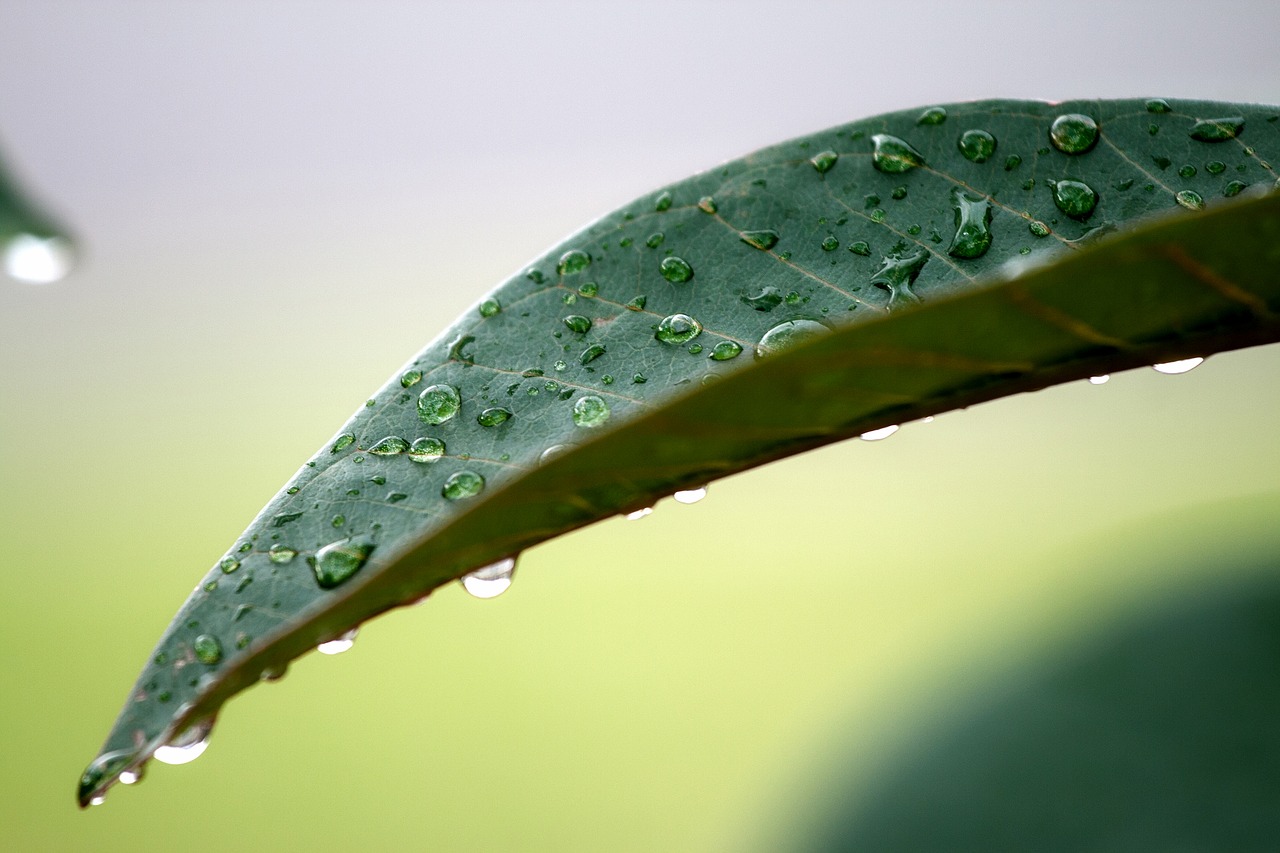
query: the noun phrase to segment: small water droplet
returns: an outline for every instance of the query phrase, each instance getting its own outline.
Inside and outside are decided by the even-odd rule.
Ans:
[[[1053,184],[1053,195],[1056,206],[1066,215],[1076,220],[1086,220],[1093,212],[1098,202],[1097,193],[1088,185],[1080,181],[1068,180],[1061,180]]]
[[[346,433],[339,436],[332,445],[330,450],[331,454],[335,454],[352,445],[355,441],[355,436],[351,433]]]
[[[660,212],[666,211],[672,206],[673,200],[671,193],[668,191],[663,191],[657,198],[655,202],[655,211]]]
[[[141,781],[145,772],[140,765],[136,770],[126,770],[121,772],[119,776],[119,781],[125,785],[134,785]]]
[[[410,447],[407,455],[410,460],[417,463],[432,463],[440,459],[445,453],[445,443],[440,439],[432,437],[423,437],[415,440]]]
[[[886,438],[900,429],[899,425],[890,425],[879,429],[869,431],[861,434],[860,439],[867,441],[877,441]]]
[[[1238,116],[1197,120],[1189,131],[1191,138],[1205,142],[1224,142],[1235,138],[1244,130],[1245,118]]]
[[[412,369],[403,373],[400,378],[400,384],[406,388],[410,387],[418,383],[422,378],[422,371],[416,369]]]
[[[945,108],[939,107],[932,107],[923,111],[916,121],[917,125],[934,126],[942,124],[946,120],[947,114]]]
[[[219,564],[222,572],[226,574],[231,574],[240,568],[241,563],[237,558],[229,556],[222,560]]]
[[[1049,133],[1052,144],[1060,151],[1067,154],[1082,154],[1092,149],[1097,141],[1099,133],[1098,125],[1090,116],[1074,113],[1058,116],[1051,125]]]
[[[504,423],[510,419],[514,414],[511,410],[501,407],[490,407],[482,411],[477,417],[477,421],[481,426],[488,427],[496,426]]]
[[[480,305],[478,310],[480,315],[485,318],[493,317],[501,312],[501,303],[496,299],[489,298],[483,301]]]
[[[544,464],[559,455],[570,449],[570,446],[565,444],[554,444],[543,450],[539,456],[539,464]]]
[[[1172,111],[1172,108],[1166,100],[1162,99],[1150,99],[1146,101],[1145,107],[1148,112],[1158,114],[1168,113]]]
[[[1007,157],[1004,164],[1004,170],[1008,172],[1018,167],[1022,163],[1022,159],[1018,154],[1014,154]]]
[[[661,261],[659,269],[663,277],[668,281],[674,283],[684,283],[691,279],[694,274],[692,267],[684,260],[677,256],[668,256]]]
[[[1089,382],[1094,385],[1101,385],[1107,383],[1110,378],[1110,374],[1103,374],[1089,377]]]
[[[830,329],[817,321],[802,318],[783,322],[766,331],[756,346],[755,351],[756,358],[764,358],[784,349],[794,346],[802,342],[815,339],[830,333]]]
[[[903,173],[925,164],[924,156],[903,139],[887,134],[874,134],[871,139],[873,146],[872,161],[875,168],[881,172],[893,174]]]
[[[1190,190],[1183,190],[1176,193],[1175,198],[1176,202],[1181,206],[1190,210],[1202,210],[1204,207],[1204,199],[1197,193]]]
[[[557,272],[562,275],[576,274],[587,268],[592,262],[592,256],[583,250],[573,249],[563,253],[557,264]]]
[[[354,628],[333,639],[325,642],[320,643],[317,647],[317,651],[326,655],[336,655],[347,651],[353,647],[358,633],[358,628]]]
[[[295,558],[297,554],[296,550],[280,544],[275,544],[268,550],[268,556],[271,562],[278,564],[284,564],[289,562]]]
[[[658,325],[655,336],[660,342],[676,345],[688,343],[700,334],[703,327],[697,320],[687,314],[677,313],[664,318]]]
[[[318,584],[325,589],[332,589],[342,584],[359,570],[375,547],[371,541],[364,539],[347,538],[333,542],[319,549],[312,560],[312,567]]]
[[[700,487],[695,489],[683,490],[678,490],[673,494],[673,498],[676,502],[688,505],[696,503],[705,498],[707,491],[707,487]]]
[[[484,477],[477,473],[467,470],[462,470],[450,475],[443,485],[441,493],[444,498],[453,501],[474,497],[482,492],[485,484]]]
[[[1038,220],[1032,220],[1028,225],[1029,230],[1035,237],[1043,237],[1047,236],[1051,233],[1049,227],[1044,223]]]
[[[563,324],[575,333],[584,333],[590,330],[593,322],[588,318],[581,315],[569,315],[563,318]]]
[[[1205,167],[1206,171],[1214,175],[1222,174],[1226,169],[1226,164],[1221,161],[1209,161]]]
[[[215,636],[203,634],[196,637],[192,646],[196,658],[202,663],[209,665],[217,664],[222,658],[222,646]]]
[[[597,428],[603,425],[610,417],[610,411],[607,404],[601,397],[594,395],[586,395],[576,400],[572,410],[572,419],[576,426],[586,428]]]
[[[417,408],[420,419],[430,425],[439,425],[453,418],[461,408],[461,401],[458,389],[448,384],[436,384],[424,389],[419,396],[417,403]]]
[[[1178,173],[1181,178],[1188,179],[1194,177],[1198,170],[1192,165],[1188,164],[1178,168]]]
[[[158,747],[153,755],[155,759],[165,764],[176,765],[186,764],[194,760],[204,753],[207,748],[213,725],[212,719],[192,726],[165,745]]]
[[[375,455],[384,456],[389,456],[401,454],[409,449],[409,444],[405,439],[395,436],[389,436],[380,440],[370,448],[368,452]]]
[[[823,250],[828,252],[833,251],[839,247],[839,243],[837,238],[831,235],[829,235],[821,241],[821,247]]]
[[[964,132],[958,140],[958,148],[965,158],[976,163],[984,163],[994,155],[997,145],[995,137],[986,131],[979,129],[972,129]]]
[[[587,365],[607,352],[606,346],[602,344],[595,344],[586,348],[580,355],[579,360],[582,365]]]
[[[709,357],[713,360],[718,361],[726,361],[737,357],[742,351],[742,346],[734,341],[725,340],[718,343],[714,346]]]
[[[838,160],[838,155],[835,151],[829,150],[825,150],[815,155],[811,158],[810,162],[817,172],[824,174],[834,167]]]
[[[597,296],[599,291],[598,283],[594,282],[584,282],[579,288],[579,293],[583,296],[589,298],[593,298]]]
[[[1160,373],[1168,375],[1176,375],[1186,373],[1195,368],[1205,361],[1201,356],[1176,361],[1156,364],[1152,365],[1153,369]]]
[[[883,257],[881,265],[870,280],[870,284],[877,286],[889,292],[888,310],[896,310],[906,305],[920,302],[919,297],[912,291],[911,287],[930,257],[930,252],[923,248],[910,254],[905,254],[907,247],[905,243],[900,243],[887,255]]]
[[[653,249],[661,245],[665,238],[664,232],[655,232],[648,237],[645,242],[647,247]]]
[[[1239,181],[1230,181],[1224,188],[1223,193],[1224,197],[1233,197],[1237,195],[1247,188],[1247,185]]]
[[[740,237],[742,241],[755,248],[764,251],[771,249],[778,243],[779,236],[775,231],[767,229],[746,231],[740,233]]]
[[[992,242],[992,234],[989,226],[992,218],[992,207],[989,199],[972,197],[958,188],[952,190],[952,201],[955,215],[954,219],[956,230],[947,253],[953,257],[964,259],[974,259],[982,256],[987,252]]]
[[[637,520],[645,517],[653,513],[653,507],[645,507],[628,513],[624,516],[626,520]]]
[[[863,256],[870,256],[871,252],[869,244],[864,241],[856,241],[849,246],[849,251],[855,254]]]
[[[3,265],[7,275],[18,281],[30,284],[51,284],[65,277],[72,267],[74,259],[71,244],[62,237],[43,237],[31,234],[18,234],[3,244]]]
[[[486,599],[495,597],[503,593],[511,586],[516,562],[514,558],[506,558],[467,574],[460,579],[462,585],[467,592],[475,598]]]
[[[717,211],[717,206],[712,196],[704,196],[699,199],[698,204],[699,209],[708,214],[715,214]]]

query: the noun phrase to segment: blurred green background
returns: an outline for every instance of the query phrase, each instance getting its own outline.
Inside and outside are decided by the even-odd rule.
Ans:
[[[347,655],[301,659],[281,683],[254,688],[226,707],[207,754],[189,767],[152,766],[144,782],[81,815],[72,792],[160,632],[197,579],[291,473],[392,371],[490,287],[568,231],[655,186],[787,137],[885,110],[974,97],[1166,96],[1275,101],[1280,21],[1269,3],[1168,4],[917,4],[915,20],[873,4],[551,4],[28,2],[0,1],[0,144],[30,188],[71,224],[84,250],[77,272],[53,286],[0,281],[0,510],[7,531],[0,613],[0,848],[16,850],[257,850],[640,851],[801,849],[809,829],[865,800],[926,732],[1109,630],[1210,590],[1246,589],[1275,564],[1279,500],[1280,347],[1217,356],[1185,377],[1139,371],[993,403],[907,427],[882,443],[850,442],[717,483],[695,507],[664,502],[643,522],[610,521],[527,552],[512,589],[496,601],[474,601],[455,588],[367,625]],[[1064,39],[1089,42],[1050,66]]]

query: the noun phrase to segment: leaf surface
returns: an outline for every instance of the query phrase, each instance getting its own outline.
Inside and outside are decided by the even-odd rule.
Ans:
[[[106,743],[79,783],[82,806],[168,743],[198,739],[230,696],[373,616],[561,533],[777,458],[903,421],[1073,379],[1280,339],[1280,204],[1271,161],[1280,158],[1278,108],[1202,102],[1114,101],[1058,104],[992,101],[889,114],[775,146],[656,192],[582,230],[501,286],[392,377],[294,477],[204,577],[160,640]]]

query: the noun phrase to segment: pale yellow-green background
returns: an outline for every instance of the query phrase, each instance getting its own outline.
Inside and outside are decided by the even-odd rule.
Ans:
[[[0,6],[0,135],[20,174],[71,223],[85,246],[80,271],[53,287],[0,283],[0,848],[8,850],[218,850],[673,851],[778,849],[822,798],[833,764],[868,783],[913,731],[1011,667],[1180,588],[1211,582],[1217,554],[1275,549],[1280,455],[1276,347],[1217,357],[1182,378],[1141,371],[977,407],[872,443],[852,442],[721,482],[693,508],[665,502],[643,523],[609,522],[529,551],[508,595],[480,603],[453,589],[368,625],[350,654],[301,659],[282,683],[253,689],[226,707],[207,755],[188,767],[153,766],[144,783],[81,815],[71,794],[154,641],[192,585],[292,471],[408,356],[492,285],[571,229],[661,183],[786,137],[885,110],[974,97],[1184,96],[1278,101],[1280,18],[1270,3],[962,4],[681,3],[520,5],[380,3],[0,2]],[[1186,557],[1205,557],[1210,568],[1186,578]]]

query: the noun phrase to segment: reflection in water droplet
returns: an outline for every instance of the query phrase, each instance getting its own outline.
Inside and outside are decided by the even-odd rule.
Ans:
[[[902,173],[925,164],[923,155],[902,139],[888,134],[876,134],[872,136],[873,149],[872,158],[873,166],[881,172],[895,174]]]
[[[1155,364],[1152,366],[1154,370],[1160,373],[1170,375],[1174,375],[1186,373],[1200,365],[1205,359],[1201,357],[1195,357],[1166,363]]]
[[[229,556],[223,559],[220,563],[220,568],[223,573],[228,574],[233,573],[239,569],[241,564],[237,558]]]
[[[830,333],[830,329],[817,321],[806,319],[796,319],[781,323],[766,331],[756,346],[755,351],[756,358],[763,358],[807,340],[811,340]]]
[[[867,441],[875,441],[884,439],[898,431],[900,427],[897,425],[891,425],[878,429],[869,431],[861,434],[860,439]]]
[[[629,513],[625,515],[625,520],[637,520],[645,517],[653,513],[653,507],[645,507]]]
[[[688,505],[696,503],[705,498],[707,491],[706,486],[693,489],[676,491],[673,495],[673,499],[677,502]]]
[[[312,566],[318,585],[325,589],[332,589],[342,584],[357,572],[363,565],[369,555],[374,549],[373,543],[365,539],[348,538],[333,542],[319,549],[312,560]]]
[[[106,794],[100,794],[93,797],[89,800],[89,806],[99,806],[105,803],[106,799]]]
[[[870,283],[889,292],[888,309],[892,311],[910,304],[919,303],[920,299],[910,288],[929,259],[930,253],[927,249],[921,248],[915,252],[904,256],[907,247],[905,243],[898,243],[890,253],[883,258],[880,267],[871,278]]]
[[[353,647],[358,633],[358,628],[354,628],[333,639],[325,642],[320,643],[317,647],[317,651],[323,654],[330,655],[335,655],[347,651]]]
[[[699,335],[702,330],[702,325],[689,315],[678,313],[666,317],[659,323],[654,336],[661,342],[676,345],[687,343]]]
[[[1089,377],[1089,383],[1096,385],[1101,385],[1107,383],[1110,378],[1109,374],[1093,376]]]
[[[777,243],[779,239],[779,235],[773,230],[759,230],[745,231],[740,233],[740,239],[744,242],[753,247],[760,250],[768,250],[774,247]]]
[[[996,138],[984,130],[972,129],[963,133],[958,141],[958,148],[965,158],[976,163],[984,163],[994,154],[997,144]]]
[[[982,256],[989,250],[992,240],[990,225],[992,214],[991,202],[986,198],[973,198],[957,187],[952,190],[952,201],[955,215],[954,219],[956,230],[947,253],[953,257],[964,259],[974,259]]]
[[[125,785],[134,785],[143,779],[144,771],[140,765],[136,770],[127,770],[120,773],[119,778],[120,782]]]
[[[609,419],[610,411],[607,405],[601,397],[593,395],[587,395],[578,399],[574,404],[572,411],[572,418],[575,425],[585,428],[596,428],[601,426]]]
[[[192,726],[167,744],[157,748],[154,754],[155,759],[165,764],[180,765],[193,761],[206,751],[214,721],[209,720]]]
[[[462,577],[461,583],[466,591],[475,598],[485,599],[496,597],[506,591],[511,585],[516,562],[514,558],[506,558],[476,570]]]
[[[1062,180],[1053,184],[1053,193],[1056,206],[1066,215],[1078,220],[1085,220],[1091,215],[1097,205],[1098,199],[1097,193],[1089,186],[1082,182],[1071,180]]]
[[[677,256],[668,256],[661,261],[659,268],[661,274],[668,281],[674,283],[684,283],[691,279],[694,274],[692,267],[684,260]]]
[[[335,441],[331,447],[330,452],[335,454],[352,445],[355,441],[355,436],[351,433],[346,433],[339,436]]]
[[[697,206],[700,210],[708,214],[715,214],[717,211],[717,206],[712,196],[704,196],[699,199]]]
[[[1060,151],[1067,154],[1082,154],[1093,148],[1097,141],[1099,132],[1097,123],[1089,116],[1081,114],[1064,114],[1056,118],[1052,124],[1049,133],[1052,144]]]
[[[458,389],[450,385],[444,384],[437,384],[428,387],[421,392],[417,402],[418,414],[422,421],[430,425],[439,425],[449,420],[457,414],[461,405],[460,395]]]
[[[3,245],[3,264],[6,274],[15,280],[31,284],[49,284],[60,280],[66,276],[73,264],[73,254],[70,243],[61,237],[41,237],[30,234],[18,234]]]
[[[581,315],[569,315],[563,318],[564,325],[572,331],[576,333],[584,333],[590,330],[592,323],[590,319]]]
[[[485,483],[484,477],[475,472],[464,470],[450,475],[443,486],[441,493],[444,498],[453,501],[474,497],[483,490]]]
[[[1198,120],[1189,131],[1191,138],[1205,142],[1221,142],[1236,138],[1244,130],[1245,118],[1238,116]]]

